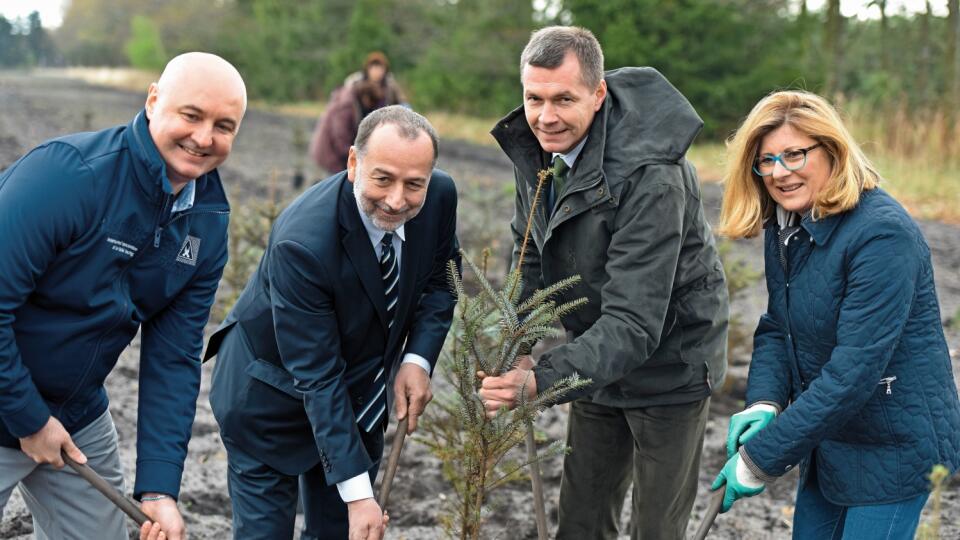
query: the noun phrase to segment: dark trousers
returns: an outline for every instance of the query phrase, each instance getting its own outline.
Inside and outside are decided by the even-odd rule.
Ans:
[[[626,409],[604,406],[585,401],[576,401],[571,404],[568,427],[567,444],[572,450],[565,458],[560,491],[558,540],[602,540],[617,539],[621,512],[627,488],[633,483],[633,497],[630,533],[632,539],[663,540],[680,539],[684,536],[697,489],[698,472],[709,402],[708,398],[694,403]]]
[[[304,526],[300,539],[305,540],[347,540],[349,527],[347,507],[340,497],[336,485],[326,486],[322,463],[298,476],[290,476],[277,471],[224,440],[228,456],[228,489],[231,499],[233,514],[233,538],[240,540],[272,540],[293,538],[297,506],[298,492],[302,504],[304,516]],[[369,473],[372,483],[376,476],[383,445],[382,430],[376,430],[367,436],[380,439],[367,446],[379,446],[380,451],[370,453],[375,462]]]

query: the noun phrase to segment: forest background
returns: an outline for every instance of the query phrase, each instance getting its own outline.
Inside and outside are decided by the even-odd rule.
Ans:
[[[578,24],[592,29],[604,47],[607,68],[645,64],[657,68],[690,100],[706,122],[692,157],[706,177],[719,178],[724,141],[759,98],[777,88],[802,88],[826,95],[840,106],[872,159],[888,179],[888,186],[916,216],[960,223],[959,137],[956,118],[960,97],[959,41],[960,0],[915,2],[912,12],[884,0],[844,1],[845,12],[853,3],[858,17],[844,16],[839,0],[318,0],[303,2],[295,0],[66,0],[61,25],[53,31],[45,29],[38,13],[11,20],[0,16],[0,67],[65,66],[127,66],[156,73],[172,55],[189,50],[208,50],[232,60],[243,73],[252,99],[308,114],[318,114],[328,93],[359,67],[368,51],[381,50],[389,56],[395,75],[407,91],[412,105],[439,123],[443,135],[492,145],[486,132],[495,120],[520,103],[519,54],[533,29],[549,24]]]

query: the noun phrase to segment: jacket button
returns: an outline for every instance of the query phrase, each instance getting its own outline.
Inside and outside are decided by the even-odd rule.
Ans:
[[[565,205],[563,209],[565,213],[569,213],[570,211],[570,207]]]
[[[793,466],[794,465],[787,465],[784,469],[785,472],[791,470]]]
[[[602,195],[604,192],[604,187],[603,189],[602,187],[598,189],[598,195]]]

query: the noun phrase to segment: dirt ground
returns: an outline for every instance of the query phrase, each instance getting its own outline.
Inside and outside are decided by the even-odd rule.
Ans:
[[[46,139],[71,132],[127,123],[142,106],[142,94],[88,86],[80,82],[10,72],[0,73],[0,171],[26,151]],[[512,210],[512,170],[497,150],[442,140],[440,165],[457,179],[460,192],[459,232],[462,243],[472,254],[489,245],[501,267],[509,249],[508,224]],[[317,179],[320,172],[304,161],[301,141],[308,136],[314,122],[252,110],[248,112],[232,155],[221,171],[234,207],[267,195],[271,177],[283,196],[292,195],[291,181],[297,168],[304,167],[307,179]],[[183,480],[181,502],[191,539],[221,539],[230,537],[230,506],[226,488],[226,457],[207,400],[212,364],[204,365],[204,378]],[[442,539],[437,520],[439,509],[452,494],[440,473],[440,465],[423,444],[408,438],[391,498],[389,539]],[[760,496],[738,502],[733,512],[719,517],[710,538],[722,539],[778,539],[790,537],[796,473],[776,481]],[[708,498],[708,486],[724,462],[724,445],[728,416],[741,408],[750,351],[737,346],[730,359],[730,390],[713,398],[701,464],[699,495],[688,530],[691,535],[701,520]],[[932,249],[942,313],[947,330],[956,379],[960,376],[960,228],[935,222],[922,222],[921,226]],[[122,462],[127,473],[127,489],[132,489],[135,458],[136,406],[139,340],[134,340],[107,381],[112,413],[120,434]],[[536,538],[528,484],[509,484],[491,497],[485,537],[504,539]],[[733,299],[732,312],[740,330],[749,334],[764,307],[767,295],[760,277]],[[14,493],[0,523],[0,539],[32,537],[31,519],[18,492]],[[942,539],[960,539],[960,479],[955,478],[944,495]],[[762,277],[762,252],[756,240],[733,243],[728,261],[740,260],[746,269]],[[559,458],[543,463],[549,519],[554,525],[561,467]],[[566,407],[558,406],[547,412],[537,425],[551,440],[564,438]],[[704,203],[712,219],[716,219],[720,200],[720,186],[708,182],[704,184]],[[629,504],[624,504],[624,529],[629,519]]]

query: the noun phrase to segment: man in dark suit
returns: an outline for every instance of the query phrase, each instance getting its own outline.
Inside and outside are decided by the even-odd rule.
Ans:
[[[424,117],[399,105],[376,110],[362,122],[348,161],[348,170],[328,178],[300,196],[277,219],[261,263],[226,320],[210,340],[205,359],[217,353],[210,400],[228,456],[228,475],[235,538],[292,538],[298,489],[305,514],[303,539],[353,539],[381,539],[386,521],[373,496],[371,485],[383,450],[383,433],[391,400],[400,419],[408,415],[411,431],[430,398],[429,377],[451,323],[455,300],[447,281],[447,262],[458,257],[455,231],[456,191],[451,177],[435,169],[438,136]]]

